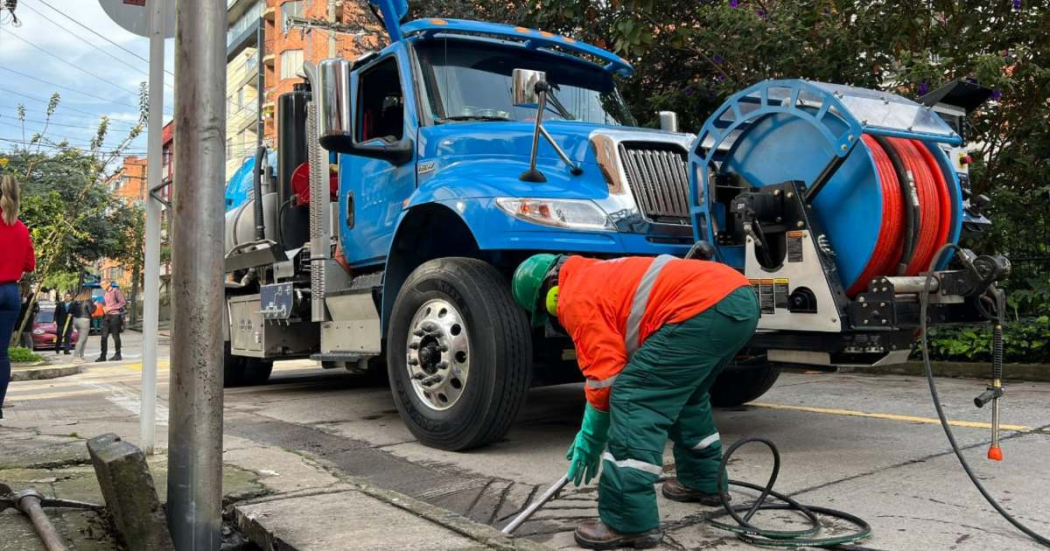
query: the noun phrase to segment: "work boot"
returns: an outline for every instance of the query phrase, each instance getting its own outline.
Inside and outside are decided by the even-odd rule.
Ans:
[[[121,361],[122,359],[122,357],[120,353],[116,353],[116,354],[112,356],[109,360],[110,361]]]
[[[706,493],[701,491],[688,488],[681,484],[677,478],[670,478],[663,484],[662,491],[663,496],[672,501],[688,503],[698,503],[708,506],[721,506],[721,501],[719,495]]]
[[[597,520],[579,525],[574,532],[575,541],[581,547],[589,549],[607,550],[625,547],[639,549],[644,549],[658,546],[662,540],[663,534],[659,528],[636,534],[623,534],[614,530],[601,521]]]

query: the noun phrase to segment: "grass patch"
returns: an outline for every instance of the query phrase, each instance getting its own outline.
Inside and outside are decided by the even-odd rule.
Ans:
[[[11,347],[9,350],[9,357],[11,362],[16,363],[33,363],[43,361],[43,358],[39,355],[26,348],[20,347]]]

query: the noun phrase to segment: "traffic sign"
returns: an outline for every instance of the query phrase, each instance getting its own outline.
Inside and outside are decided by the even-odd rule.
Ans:
[[[100,5],[110,18],[124,29],[134,34],[145,37],[149,37],[149,13],[148,4],[153,1],[168,2],[172,0],[99,0]],[[173,38],[175,34],[175,7],[170,5],[166,11],[165,26],[163,34],[164,38]]]

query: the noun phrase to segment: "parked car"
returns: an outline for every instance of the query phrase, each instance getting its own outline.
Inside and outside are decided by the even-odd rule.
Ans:
[[[33,349],[39,349],[54,348],[59,330],[55,319],[56,305],[52,302],[41,302],[39,311],[33,321],[32,329]],[[70,338],[70,344],[76,344],[78,337],[77,331],[73,329]]]

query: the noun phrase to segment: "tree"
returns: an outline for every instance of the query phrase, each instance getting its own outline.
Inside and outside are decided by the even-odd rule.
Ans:
[[[696,132],[727,96],[764,79],[803,78],[889,91],[915,98],[953,79],[971,78],[995,90],[993,100],[969,117],[968,139],[975,148],[971,176],[973,191],[992,195],[993,233],[977,247],[997,250],[1029,263],[1043,278],[1050,269],[1050,201],[1050,0],[1004,0],[989,2],[946,0],[710,0],[538,0],[524,4],[500,0],[420,0],[413,3],[414,16],[478,18],[547,30],[605,47],[631,61],[637,75],[621,82],[622,91],[637,120],[643,125],[656,126],[658,110],[677,110],[683,129]]]
[[[94,136],[86,147],[73,147],[66,141],[53,141],[46,136],[50,122],[60,103],[60,96],[56,92],[49,102],[43,129],[29,134],[25,130],[25,109],[20,105],[18,111],[23,128],[24,141],[5,154],[0,169],[15,176],[23,186],[23,212],[21,217],[30,230],[37,256],[36,280],[38,289],[41,285],[68,284],[74,280],[79,281],[84,265],[104,257],[120,255],[135,223],[133,210],[113,198],[105,184],[115,172],[112,168],[134,139],[141,134],[146,115],[144,108],[139,121],[113,149],[103,147],[110,130],[109,119],[103,116]],[[23,328],[18,328],[14,335],[20,335]],[[139,100],[145,105],[145,96]]]

